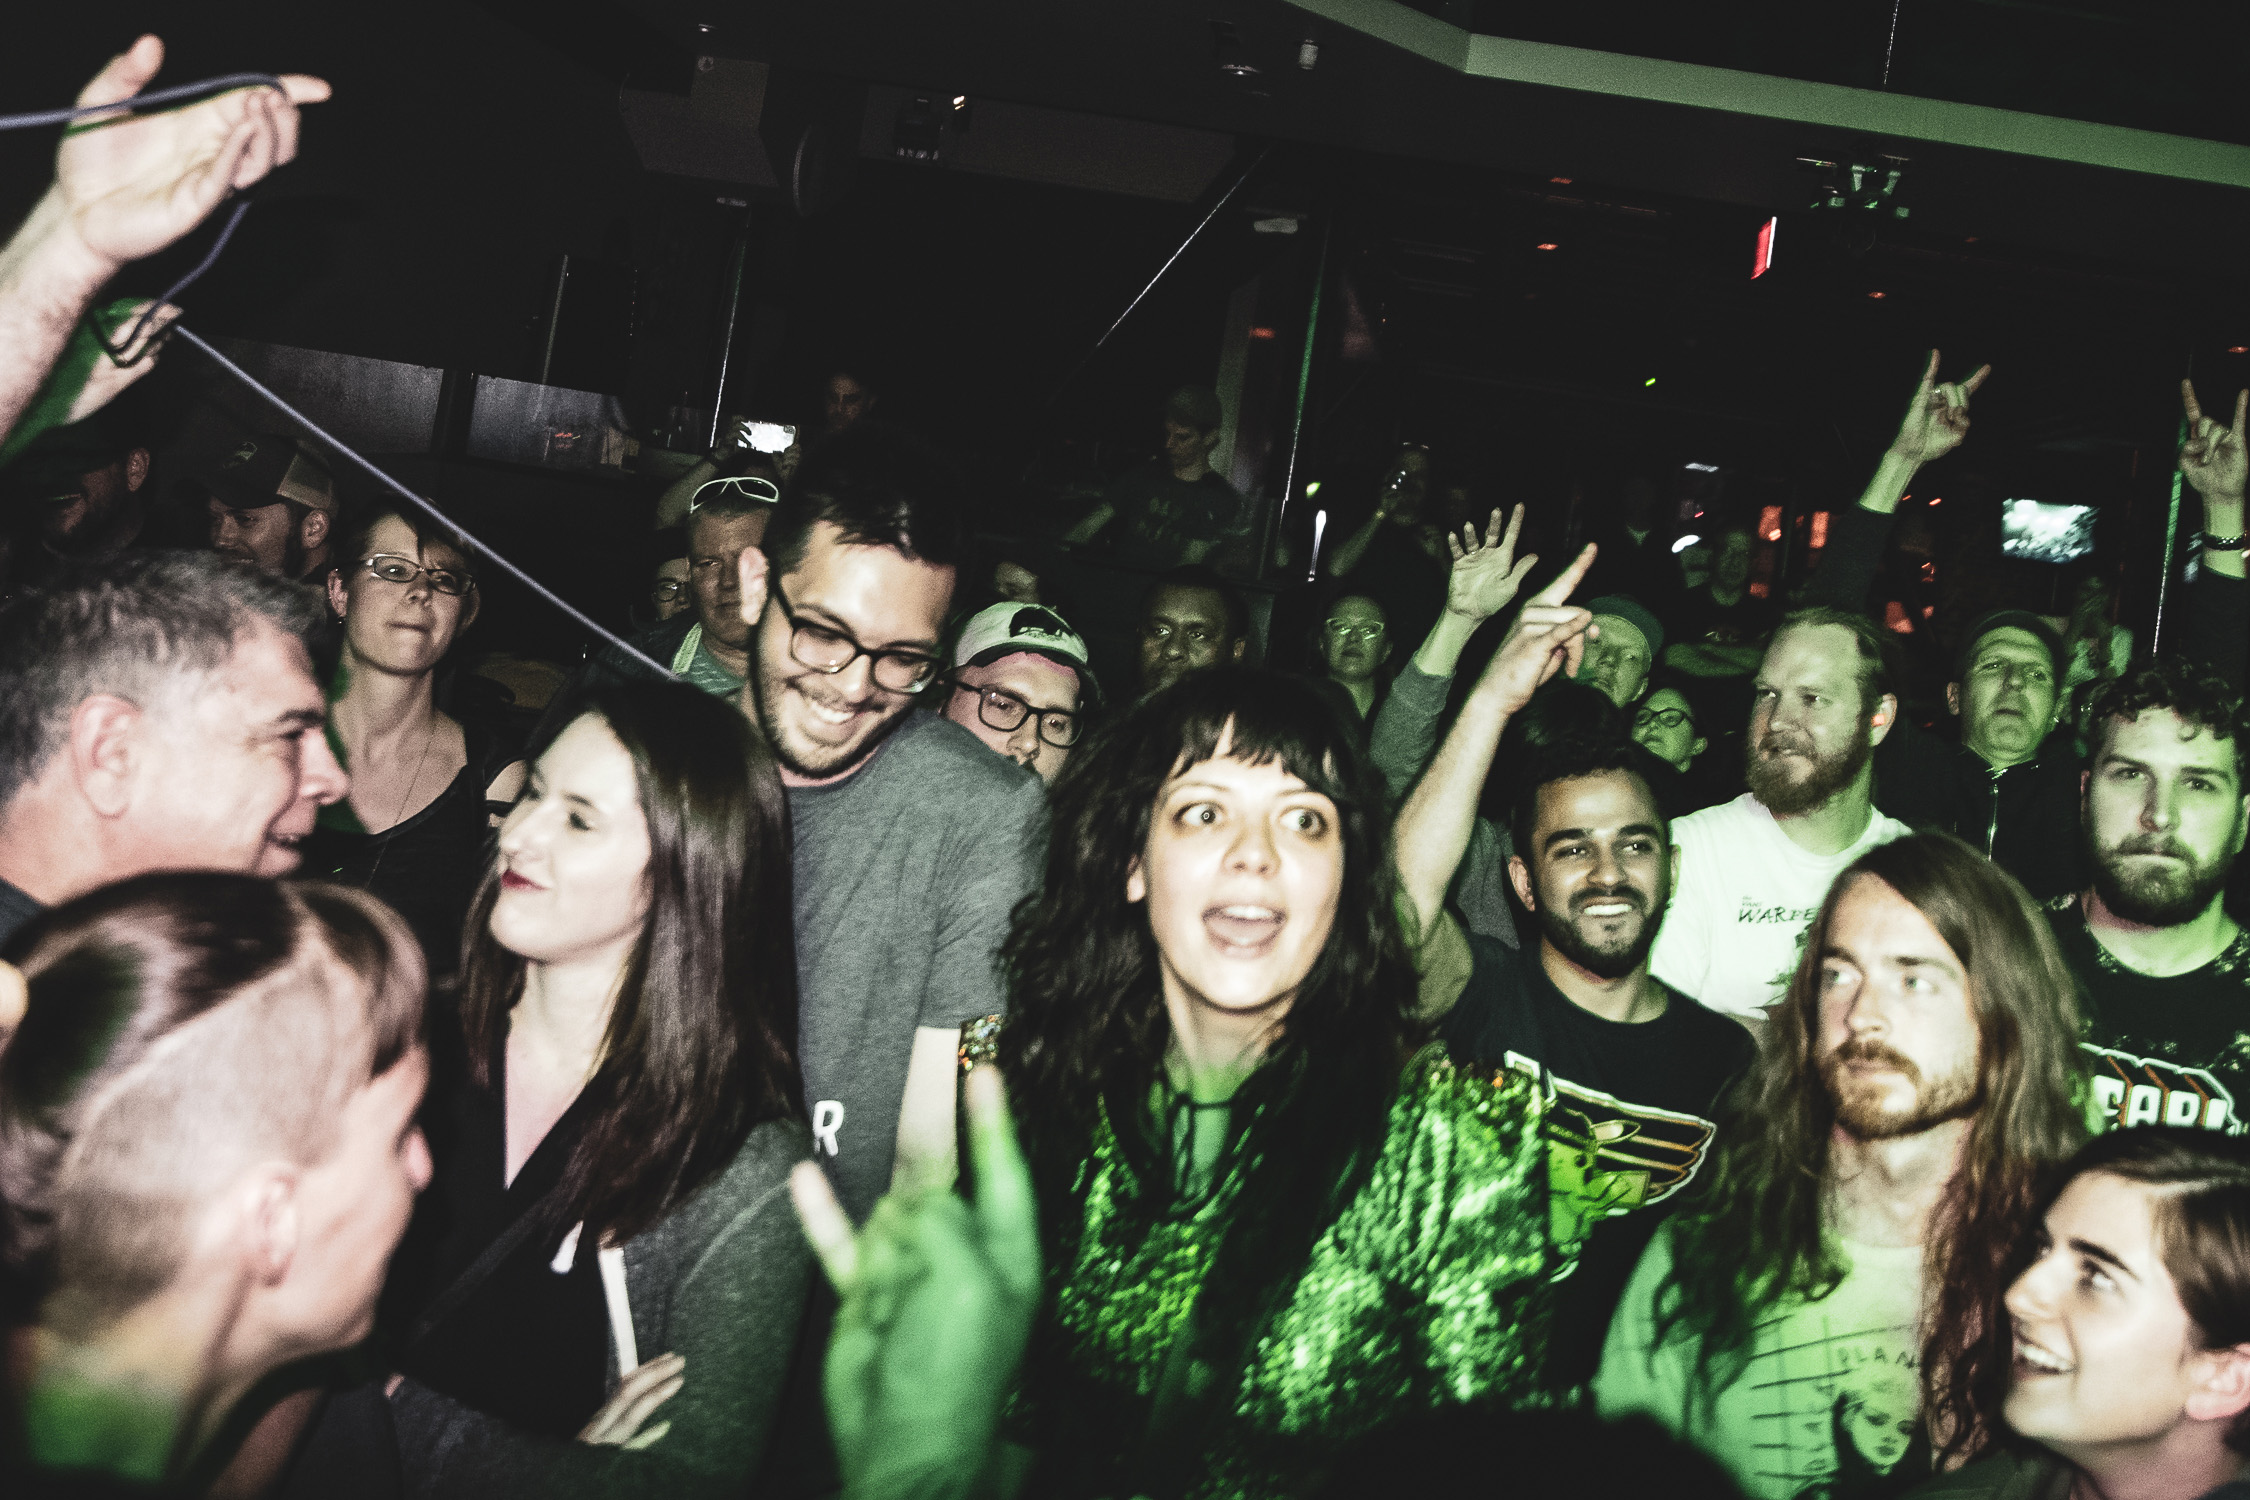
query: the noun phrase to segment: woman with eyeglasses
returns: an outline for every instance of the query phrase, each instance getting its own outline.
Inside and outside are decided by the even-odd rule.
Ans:
[[[458,965],[462,921],[480,871],[495,809],[503,812],[521,788],[524,771],[513,742],[472,714],[457,717],[441,708],[440,667],[478,612],[478,595],[466,548],[388,508],[357,529],[327,583],[330,607],[342,620],[342,652],[330,687],[327,729],[332,748],[351,776],[350,797],[325,809],[305,849],[304,872],[366,888],[401,911],[425,949],[433,974],[450,974]]]
[[[1327,609],[1315,638],[1315,650],[1325,680],[1341,690],[1338,699],[1348,699],[1357,724],[1369,725],[1388,689],[1391,674],[1386,670],[1392,654],[1388,631],[1388,615],[1382,604],[1368,595],[1349,593],[1338,596]]]

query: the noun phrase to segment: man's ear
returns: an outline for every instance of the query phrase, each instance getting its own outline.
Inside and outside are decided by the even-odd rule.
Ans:
[[[1946,700],[1949,713],[1956,717],[1960,716],[1962,696],[1960,682],[1949,682],[1946,687]]]
[[[2205,1352],[2196,1355],[2198,1370],[2185,1406],[2185,1414],[2192,1420],[2211,1422],[2229,1421],[2250,1407],[2250,1343]]]
[[[331,530],[331,518],[327,512],[309,509],[300,523],[299,530],[301,544],[308,550],[319,547],[328,540]]]
[[[761,546],[745,547],[738,558],[738,572],[741,617],[746,624],[756,626],[765,611],[770,581],[770,561]]]
[[[1708,738],[1699,736],[1694,742],[1690,753],[1691,759],[1704,753],[1709,743]]]
[[[1228,661],[1238,664],[1243,660],[1247,645],[1247,639],[1238,639],[1234,644]]]
[[[266,1164],[254,1170],[242,1185],[241,1211],[245,1258],[249,1271],[261,1285],[274,1286],[287,1276],[299,1245],[301,1226],[298,1205],[298,1176],[295,1168],[280,1164]]]
[[[339,619],[346,617],[348,597],[341,570],[332,568],[327,575],[326,594],[331,613]]]
[[[142,709],[124,699],[110,694],[94,694],[81,701],[70,717],[67,747],[73,778],[85,800],[104,818],[121,817],[130,808],[136,776],[143,763],[146,720]]]
[[[1136,855],[1129,864],[1125,890],[1126,898],[1129,903],[1136,904],[1146,901],[1147,889],[1141,857]]]
[[[1880,745],[1894,727],[1899,708],[1897,696],[1886,693],[1879,701],[1869,720],[1870,746]]]
[[[1534,912],[1538,909],[1532,881],[1525,861],[1521,855],[1511,855],[1508,862],[1508,873],[1513,888],[1526,910]]]
[[[128,492],[137,492],[145,482],[150,471],[151,461],[150,451],[144,447],[136,447],[128,452],[124,461],[124,476]]]

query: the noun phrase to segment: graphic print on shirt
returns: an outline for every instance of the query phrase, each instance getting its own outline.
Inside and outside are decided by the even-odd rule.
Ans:
[[[1920,1385],[1913,1327],[1909,1324],[1869,1328],[1846,1322],[1839,1328],[1815,1306],[1794,1310],[1780,1347],[1755,1355],[1741,1379],[1762,1399],[1751,1426],[1755,1451],[1744,1468],[1755,1477],[1757,1491],[1809,1500],[1862,1500],[1899,1491],[1915,1477],[1913,1470],[1893,1476],[1920,1432]]]
[[[840,1154],[838,1135],[844,1117],[844,1105],[838,1100],[819,1100],[814,1106],[812,1113],[812,1132],[816,1154],[825,1154],[832,1159]]]
[[[1547,1073],[1537,1060],[1509,1050],[1504,1066],[1551,1091],[1542,1126],[1548,1149],[1551,1235],[1559,1250],[1573,1254],[1599,1221],[1665,1199],[1687,1184],[1701,1166],[1715,1127],[1702,1117],[1631,1103]]]
[[[2230,1092],[2210,1071],[2158,1058],[2146,1057],[2085,1043],[2091,1076],[2091,1123],[2097,1131],[2140,1125],[2192,1126],[2238,1134],[2244,1129]]]

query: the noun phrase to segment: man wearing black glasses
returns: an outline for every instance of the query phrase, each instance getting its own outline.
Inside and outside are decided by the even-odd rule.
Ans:
[[[955,670],[941,712],[973,734],[991,750],[1036,773],[1051,786],[1082,733],[1085,721],[1081,702],[1098,700],[1098,689],[1088,668],[1085,643],[1059,616],[1047,608],[1003,600],[969,618],[955,649]]]
[[[910,710],[946,690],[939,642],[965,544],[961,481],[940,459],[904,435],[866,423],[816,449],[773,514],[763,544],[740,555],[740,607],[751,627],[746,703],[781,761],[793,823],[801,1061],[817,1156],[849,1211],[862,1219],[894,1181],[950,1180],[953,1164],[955,1077],[964,1028],[1005,1008],[997,957],[1014,905],[1032,888],[1043,849],[1045,805],[1041,783],[941,716]]]

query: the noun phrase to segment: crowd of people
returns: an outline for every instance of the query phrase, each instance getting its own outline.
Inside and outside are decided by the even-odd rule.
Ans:
[[[2250,826],[2245,392],[2227,423],[2187,404],[2179,471],[2203,499],[2204,558],[2166,655],[2113,651],[2107,625],[2004,609],[1955,630],[1943,720],[1918,723],[1871,585],[1907,484],[1964,440],[1986,369],[1947,383],[1934,352],[1887,452],[1794,599],[1752,576],[1749,530],[1718,526],[1697,576],[1660,549],[1647,494],[1557,571],[1524,550],[1526,514],[1430,505],[1430,455],[1407,448],[1368,521],[1313,564],[1329,581],[1295,673],[1237,582],[1257,530],[1209,462],[1222,422],[1208,390],[1167,403],[1163,450],[1051,545],[1148,552],[1128,663],[1104,685],[1052,559],[971,536],[965,481],[937,450],[874,417],[874,381],[832,378],[823,429],[776,457],[729,438],[655,500],[645,629],[581,660],[535,713],[499,714],[454,660],[483,605],[476,548],[419,512],[348,509],[307,442],[258,433],[206,477],[207,549],[139,545],[149,451],[101,436],[120,377],[69,352],[100,288],[289,157],[318,80],[288,79],[72,133],[51,191],[0,256],[0,429],[50,496],[23,586],[0,612],[0,1307],[10,1328],[0,1465],[8,1494],[1318,1496],[1427,1488],[1818,1498],[2250,1495],[2250,940],[2227,899]],[[89,84],[85,104],[130,99],[162,61],[147,37]]]

